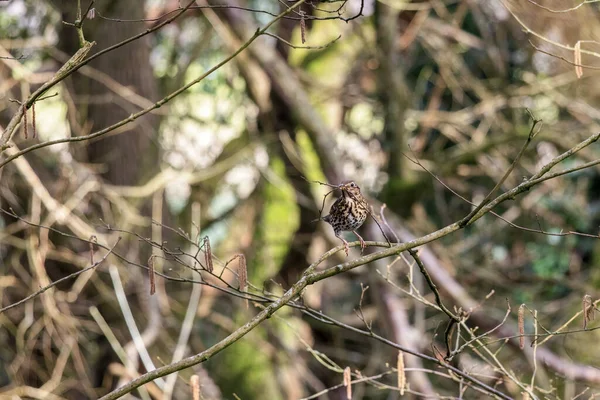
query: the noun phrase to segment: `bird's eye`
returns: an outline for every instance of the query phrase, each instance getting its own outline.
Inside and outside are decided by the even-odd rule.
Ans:
[[[350,185],[352,187],[356,187],[356,184],[353,182],[351,182]]]

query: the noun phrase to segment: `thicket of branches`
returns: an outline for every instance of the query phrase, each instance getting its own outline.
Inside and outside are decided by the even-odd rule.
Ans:
[[[598,6],[594,0],[395,1],[353,0],[307,1],[35,1],[0,1],[0,338],[0,395],[13,398],[119,398],[128,394],[143,398],[339,399],[352,398],[594,398],[600,384],[597,322],[599,237],[597,70]],[[347,258],[329,226],[318,220],[327,186],[353,178],[368,198],[373,217],[360,229],[369,246],[362,255],[357,241]]]

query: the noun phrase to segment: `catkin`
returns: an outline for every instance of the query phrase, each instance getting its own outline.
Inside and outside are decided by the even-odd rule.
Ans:
[[[200,400],[200,381],[199,376],[194,374],[190,378],[190,383],[192,394],[192,400]]]
[[[213,272],[213,267],[212,254],[210,242],[208,235],[204,239],[204,247],[205,259],[206,267],[207,271],[211,273]]]
[[[149,257],[148,261],[148,265],[149,269],[148,270],[149,274],[150,288],[150,295],[153,295],[155,292],[155,276],[154,261],[155,255],[153,255]]]
[[[352,393],[351,376],[351,372],[350,367],[346,367],[344,370],[343,375],[343,383],[345,387],[346,385],[346,394],[347,400],[351,400],[352,398]]]
[[[398,386],[400,393],[401,396],[404,395],[406,383],[406,378],[404,364],[403,352],[400,349],[398,353],[397,366],[397,370]]]
[[[519,307],[518,312],[518,319],[519,339],[519,345],[520,349],[524,349],[524,343],[525,339],[524,334],[524,313],[525,305],[523,304]]]

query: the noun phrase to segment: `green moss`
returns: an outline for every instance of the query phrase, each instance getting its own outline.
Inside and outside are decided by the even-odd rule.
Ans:
[[[210,361],[209,366],[215,373],[217,382],[222,391],[225,398],[233,399],[233,392],[242,399],[270,399],[277,400],[282,398],[276,383],[277,381],[271,360],[268,354],[250,338],[247,337],[235,343],[223,353]],[[265,336],[264,330],[260,328],[255,328],[250,335],[255,338],[259,335]]]
[[[258,250],[256,265],[249,269],[249,278],[255,282],[263,282],[276,274],[287,252],[291,239],[299,224],[299,212],[292,186],[285,180],[284,165],[282,160],[277,157],[272,157],[270,164],[274,176],[264,185],[263,194],[265,203],[258,230],[259,241],[257,246]]]
[[[313,145],[307,133],[301,130],[296,133],[296,141],[299,147],[304,166],[304,173],[307,179],[311,180],[322,181],[326,179],[322,171],[319,158]]]

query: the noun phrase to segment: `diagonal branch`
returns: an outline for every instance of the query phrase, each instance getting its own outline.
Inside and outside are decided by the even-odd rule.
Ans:
[[[132,391],[142,385],[164,376],[198,364],[204,362],[242,338],[265,320],[269,318],[278,310],[291,302],[300,295],[307,286],[327,278],[350,270],[366,264],[372,261],[399,254],[446,236],[463,228],[458,221],[429,234],[359,258],[339,264],[321,271],[316,271],[316,267],[325,259],[341,249],[335,248],[327,252],[316,262],[309,266],[298,281],[281,297],[270,304],[249,321],[222,340],[204,351],[175,363],[169,364],[144,374],[125,385],[104,396],[101,400],[114,400]],[[545,177],[543,175],[555,165],[569,156],[600,139],[600,133],[592,136],[551,161],[535,175],[536,179],[530,179],[496,198],[483,207],[473,218],[470,223],[472,224],[499,204],[529,189],[542,181],[566,173],[562,171]],[[501,398],[510,398],[502,394]]]
[[[510,166],[507,170],[502,177],[488,194],[481,202],[478,206],[473,209],[461,222],[465,227],[469,222],[490,200],[494,194],[506,180],[520,160],[525,151],[530,143],[536,135],[535,127],[542,121],[534,118],[530,113],[533,123],[527,138],[521,149]]]

